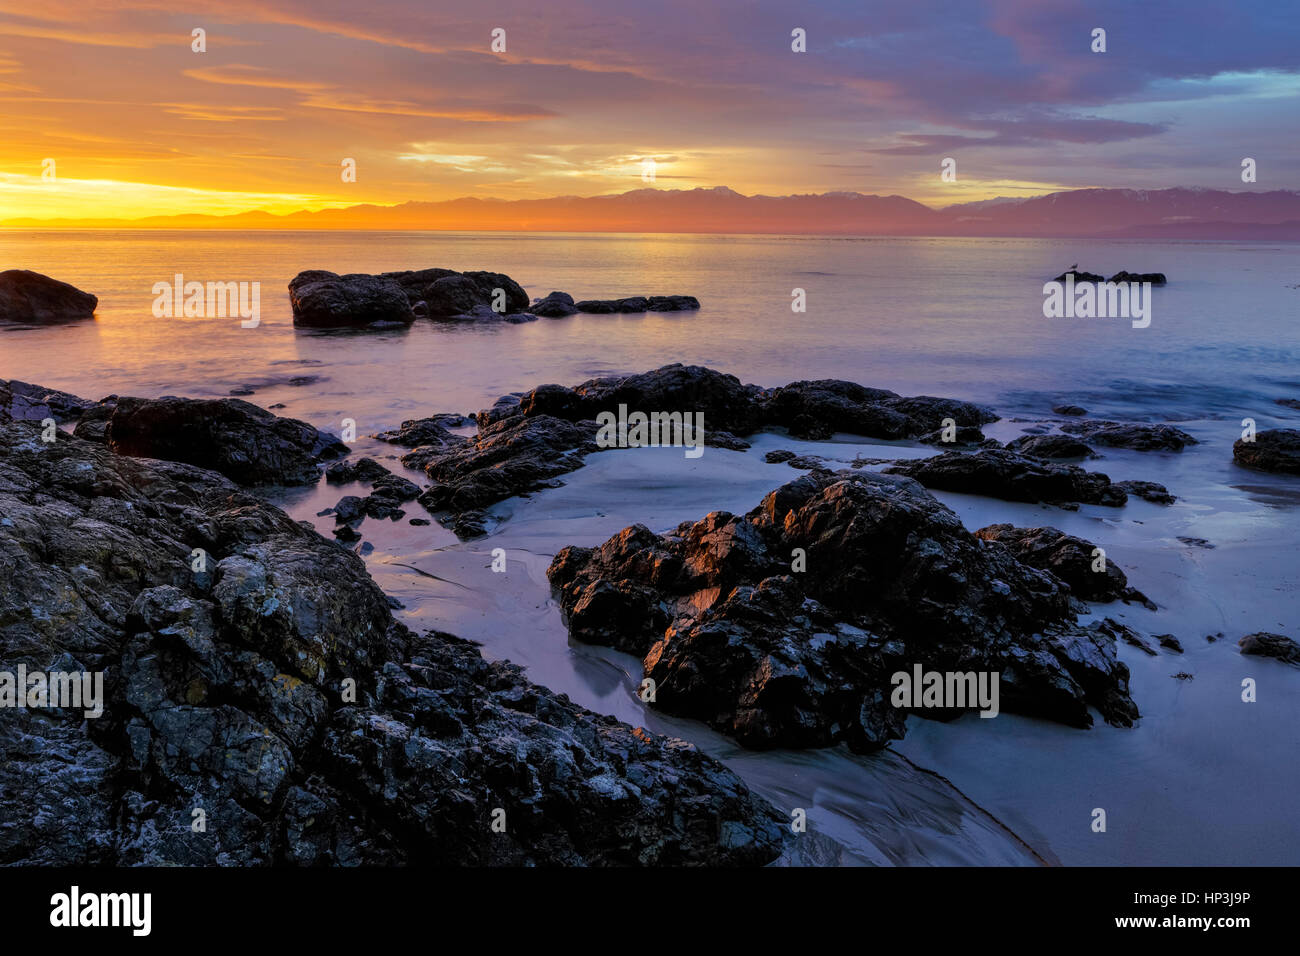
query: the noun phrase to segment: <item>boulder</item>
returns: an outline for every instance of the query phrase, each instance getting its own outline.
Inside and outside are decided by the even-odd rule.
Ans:
[[[1166,424],[1122,423],[1095,420],[1061,424],[1061,432],[1080,436],[1093,444],[1142,451],[1181,451],[1184,447],[1198,443],[1194,437],[1182,430]]]
[[[1296,475],[1300,475],[1300,431],[1293,429],[1270,429],[1255,433],[1253,441],[1238,439],[1233,446],[1233,458],[1238,465],[1255,470]]]
[[[744,517],[718,511],[661,536],[638,524],[625,529],[597,548],[567,547],[558,553],[548,569],[573,639],[606,645],[643,658],[646,676],[655,682],[655,707],[706,722],[749,747],[820,747],[842,742],[859,753],[875,750],[903,736],[908,708],[892,704],[892,675],[922,665],[929,670],[998,672],[1002,707],[1082,727],[1091,726],[1090,705],[1113,724],[1127,727],[1138,714],[1127,690],[1128,670],[1116,657],[1116,636],[1126,629],[1110,621],[1080,626],[1069,591],[1057,578],[1018,562],[1005,547],[983,547],[951,512],[914,480],[872,473],[819,471],[799,478],[774,491]],[[791,567],[794,549],[802,549],[807,567]]]
[[[210,468],[243,485],[313,485],[320,477],[318,462],[348,452],[338,438],[299,420],[280,417],[240,399],[197,400],[169,396],[157,399],[120,398],[115,401],[103,426],[104,439],[113,451],[129,456],[164,459]]]
[[[1113,283],[1150,283],[1154,285],[1165,285],[1167,281],[1165,274],[1161,273],[1133,273],[1126,271],[1122,271],[1112,276],[1107,282]]]
[[[1024,502],[1081,503],[1118,507],[1126,503],[1127,493],[1112,484],[1108,476],[1097,472],[1089,472],[1075,465],[1051,462],[999,449],[985,449],[973,453],[949,452],[934,457],[901,463],[885,469],[886,473],[906,475],[931,488]]]
[[[1019,437],[1009,442],[1006,446],[1007,450],[1038,458],[1049,459],[1082,459],[1096,457],[1094,450],[1082,441],[1067,435],[1028,435]]]
[[[1241,638],[1238,643],[1241,654],[1246,655],[1270,657],[1294,666],[1300,666],[1300,644],[1284,636],[1267,632],[1257,632]]]
[[[1050,573],[1068,585],[1072,593],[1082,600],[1100,602],[1122,601],[1140,603],[1152,610],[1157,608],[1144,594],[1128,585],[1126,575],[1112,559],[1094,556],[1098,548],[1093,543],[1050,527],[1022,528],[1004,523],[987,526],[974,532],[977,538],[1006,548],[1022,563]]]
[[[0,273],[0,321],[28,325],[44,325],[92,318],[98,303],[96,295],[84,292],[69,284],[29,270],[7,270]]]
[[[573,298],[565,292],[553,291],[547,296],[534,302],[530,309],[533,314],[547,318],[560,318],[578,313],[579,309],[575,306]]]
[[[365,274],[338,275],[322,270],[300,272],[289,284],[294,326],[310,328],[362,328],[377,329],[409,326],[416,318],[401,286],[393,279]]]

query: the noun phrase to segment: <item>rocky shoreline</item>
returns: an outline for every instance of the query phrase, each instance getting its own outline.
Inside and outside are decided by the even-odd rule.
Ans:
[[[430,478],[423,488],[310,425],[235,399],[87,399],[17,381],[0,382],[1,669],[103,671],[106,713],[90,720],[46,707],[13,711],[0,736],[0,786],[22,827],[0,828],[0,863],[354,864],[358,863],[763,865],[781,854],[789,817],[752,793],[735,774],[690,745],[599,716],[528,681],[516,666],[485,662],[473,645],[438,630],[417,634],[401,624],[350,545],[364,520],[402,520],[415,500],[465,538],[484,533],[491,504],[553,486],[597,450],[595,417],[615,405],[706,414],[710,445],[743,450],[760,431],[817,441],[842,432],[900,444],[951,446],[927,459],[880,459],[885,470],[830,469],[814,456],[767,456],[807,472],[772,491],[743,516],[715,511],[662,534],[634,524],[597,547],[565,547],[547,570],[572,638],[636,655],[652,685],[648,706],[706,723],[751,748],[845,746],[866,754],[904,737],[909,713],[946,720],[967,709],[897,707],[890,700],[890,674],[909,669],[998,672],[1002,709],[1084,729],[1099,715],[1120,728],[1140,718],[1117,643],[1178,654],[1178,638],[1140,633],[1112,618],[1083,621],[1092,604],[1122,601],[1156,607],[1113,562],[1096,566],[1097,543],[1050,528],[993,524],[970,532],[928,487],[1015,501],[1123,506],[1129,494],[1172,501],[1162,485],[1111,479],[1061,459],[1095,456],[1092,445],[1171,455],[1196,441],[1173,426],[1084,420],[1004,447],[981,430],[999,417],[982,405],[825,380],[762,389],[710,368],[676,365],[509,395],[474,416],[438,413],[375,436],[405,450],[401,461]],[[338,502],[334,542],[250,492],[258,488],[317,484],[365,481],[371,492]],[[1292,474],[1296,433],[1277,428],[1234,456],[1244,466]],[[1288,638],[1263,631],[1241,639],[1240,653],[1300,663],[1300,648]],[[197,809],[209,823],[206,833],[191,829]]]

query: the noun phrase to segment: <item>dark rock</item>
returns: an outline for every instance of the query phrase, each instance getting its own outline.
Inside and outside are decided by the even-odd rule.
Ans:
[[[1024,456],[1005,450],[989,449],[972,453],[950,452],[934,457],[901,463],[885,469],[886,473],[905,475],[916,479],[929,488],[981,495],[1015,501],[1056,503],[1060,502],[1093,504],[1118,507],[1127,501],[1126,493],[1112,484],[1105,474],[1087,471],[1075,465],[1056,463]]]
[[[0,721],[0,782],[6,825],[0,828],[0,859],[11,865],[77,866],[562,865],[762,865],[779,854],[781,818],[730,771],[684,742],[659,737],[585,710],[526,680],[517,666],[485,661],[473,645],[441,632],[417,636],[399,623],[358,557],[210,471],[179,463],[118,457],[105,446],[62,436],[53,445],[39,442],[39,425],[19,422],[0,429],[0,551],[6,563],[0,587],[0,668],[104,672],[105,712],[89,720],[79,711],[12,709]],[[209,571],[191,572],[191,549],[208,551]],[[206,811],[206,833],[189,828],[195,807]],[[506,811],[505,833],[491,830],[494,807]]]
[[[406,448],[428,445],[443,447],[464,441],[463,437],[451,433],[448,429],[475,425],[474,420],[460,415],[444,413],[423,419],[403,421],[399,429],[382,432],[372,436],[377,439]]]
[[[574,303],[576,310],[583,313],[601,314],[686,311],[700,309],[700,303],[695,297],[683,295],[670,295],[668,296],[638,296],[608,300],[585,300]]]
[[[392,279],[364,274],[339,275],[323,270],[310,270],[299,273],[289,284],[294,326],[313,328],[388,328],[409,325],[416,319],[402,287]]]
[[[788,450],[780,449],[766,453],[765,460],[768,463],[778,463],[787,462],[797,457],[795,452]]]
[[[357,481],[373,482],[391,474],[387,469],[371,458],[366,457],[355,461],[349,460],[341,460],[331,463],[325,470],[325,479],[331,483],[347,483]]]
[[[1065,459],[1081,459],[1095,457],[1095,453],[1090,446],[1068,435],[1048,435],[1020,436],[1005,445],[1008,450],[1038,458],[1058,460]]]
[[[1093,555],[1097,547],[1093,543],[1050,527],[1019,528],[1009,524],[995,524],[976,531],[975,537],[1006,547],[1017,560],[1032,567],[1049,572],[1068,585],[1074,595],[1085,601],[1106,602],[1118,600],[1141,603],[1154,611],[1156,607],[1145,595],[1128,585],[1126,575],[1113,560],[1106,557],[1103,570],[1094,570],[1099,560]]]
[[[1074,282],[1079,283],[1086,282],[1093,283],[1105,281],[1103,275],[1090,273],[1085,271],[1081,272],[1076,270],[1069,270],[1057,276],[1053,281],[1060,282],[1065,282],[1069,276],[1073,276]]]
[[[1130,629],[1126,628],[1120,637],[1128,644],[1137,648],[1145,653],[1149,656],[1158,656],[1157,651],[1152,647],[1139,635]]]
[[[1119,488],[1129,495],[1138,497],[1154,503],[1168,505],[1176,502],[1176,496],[1168,492],[1164,486],[1154,482],[1139,480],[1127,480],[1114,483],[1114,487]]]
[[[787,460],[786,464],[795,469],[806,470],[822,468],[826,460],[824,457],[816,455],[802,455]]]
[[[345,523],[357,521],[365,515],[364,499],[355,495],[348,495],[340,499],[333,508],[335,518],[337,523]]]
[[[319,478],[318,461],[347,452],[348,448],[332,436],[296,419],[282,418],[240,399],[200,400],[170,397],[155,399],[117,398],[102,431],[111,450],[126,455],[177,461],[215,470],[243,485],[273,484],[292,485],[314,484]]]
[[[255,394],[256,389],[251,386],[246,385],[233,388],[228,392],[229,395],[238,397],[249,396]]]
[[[1288,408],[1300,410],[1300,399],[1288,398],[1275,399],[1275,403]]]
[[[1155,639],[1159,642],[1161,646],[1177,653],[1183,653],[1184,650],[1179,640],[1173,634],[1165,634],[1161,635],[1155,635]]]
[[[1073,404],[1062,404],[1053,406],[1052,410],[1054,414],[1076,417],[1084,416],[1088,414],[1087,410],[1080,406]]]
[[[534,302],[530,309],[533,314],[546,318],[559,318],[575,314],[580,311],[574,304],[573,298],[565,292],[553,291],[547,296]]]
[[[98,303],[97,296],[84,292],[69,284],[35,272],[26,270],[7,270],[0,273],[0,321],[31,325],[44,325],[92,318]]]
[[[331,532],[333,536],[342,542],[349,543],[359,541],[363,535],[351,525],[343,524],[335,527]]]
[[[773,390],[764,403],[765,423],[786,427],[794,437],[823,438],[836,431],[886,439],[919,438],[944,427],[947,418],[960,428],[975,428],[998,419],[989,409],[966,402],[927,396],[904,398],[891,391],[867,387],[841,380],[798,381]]]
[[[891,674],[922,663],[927,669],[1000,672],[1003,707],[1083,727],[1091,725],[1090,704],[1116,725],[1129,725],[1138,713],[1127,691],[1128,670],[1116,658],[1115,639],[1125,629],[1110,620],[1079,626],[1074,601],[1060,580],[1018,562],[1007,549],[983,546],[961,526],[957,516],[910,479],[866,473],[820,471],[783,485],[743,518],[719,511],[663,537],[635,524],[596,548],[565,547],[548,568],[573,638],[639,655],[656,687],[655,705],[676,714],[705,721],[751,747],[825,746],[842,741],[856,751],[872,751],[903,735],[905,710],[891,705]],[[806,572],[791,572],[795,548],[806,551]]]
[[[482,508],[514,496],[554,486],[551,479],[579,468],[585,455],[596,451],[594,422],[574,423],[545,415],[504,419],[481,429],[477,436],[443,450],[427,446],[417,448],[401,459],[406,466],[423,470],[434,483],[419,496],[419,502],[432,512],[461,512]]]
[[[1181,429],[1165,424],[1119,423],[1107,421],[1068,422],[1060,426],[1063,432],[1081,436],[1093,444],[1142,451],[1180,451],[1186,446],[1198,443],[1196,439]]]
[[[1293,640],[1284,636],[1267,632],[1258,632],[1244,636],[1238,642],[1241,654],[1270,657],[1291,665],[1300,666],[1300,645]]]
[[[704,445],[708,447],[715,447],[728,450],[743,451],[751,447],[750,443],[726,431],[716,430],[706,430],[704,438]]]
[[[469,510],[457,514],[453,521],[452,530],[462,541],[482,536],[486,533],[487,517],[486,513],[480,510]]]
[[[1210,542],[1206,539],[1188,536],[1179,536],[1177,540],[1190,546],[1208,550],[1214,549],[1215,545]]]
[[[414,526],[429,526],[432,522],[428,519],[422,518],[411,518],[408,523]]]
[[[1131,273],[1124,270],[1112,276],[1108,281],[1112,283],[1150,283],[1154,285],[1165,285],[1167,281],[1165,274],[1161,273]]]
[[[951,433],[951,440],[947,429],[941,428],[922,436],[916,440],[922,444],[941,445],[952,447],[987,447],[998,448],[1002,447],[1000,443],[993,439],[986,437],[978,427],[970,426],[962,426],[954,429]]]
[[[95,407],[94,403],[68,393],[16,380],[0,380],[0,422],[14,420],[39,422],[51,417],[60,424],[74,423],[90,409]]]
[[[1253,442],[1239,439],[1233,445],[1233,460],[1240,466],[1261,471],[1300,475],[1300,431],[1293,429],[1272,429],[1256,432]]]

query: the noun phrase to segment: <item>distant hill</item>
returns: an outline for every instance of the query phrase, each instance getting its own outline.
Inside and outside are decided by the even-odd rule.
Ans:
[[[624,232],[970,236],[1300,239],[1300,191],[1240,192],[1187,188],[1154,190],[1079,189],[1026,199],[999,198],[933,209],[905,197],[836,193],[782,196],[743,195],[725,187],[685,190],[640,189],[618,195],[518,200],[464,198],[437,202],[414,201],[392,206],[365,205],[283,215],[255,212],[224,216],[193,215],[157,216],[142,219],[8,220],[0,224],[10,228],[253,229],[311,230],[321,229],[559,232]]]

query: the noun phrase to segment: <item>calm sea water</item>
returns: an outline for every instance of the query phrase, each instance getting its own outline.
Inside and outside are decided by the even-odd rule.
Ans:
[[[99,295],[98,319],[56,328],[0,331],[0,377],[25,379],[94,399],[109,394],[219,396],[249,384],[253,401],[336,431],[345,416],[359,423],[354,449],[401,471],[392,448],[365,436],[411,417],[483,408],[505,392],[682,362],[707,364],[764,386],[822,377],[988,402],[1005,417],[988,432],[1005,441],[1067,399],[1099,416],[1180,422],[1202,442],[1177,455],[1110,450],[1092,466],[1115,477],[1158,480],[1179,496],[1178,504],[1064,510],[939,492],[970,529],[997,521],[1055,526],[1099,544],[1160,607],[1098,606],[1147,635],[1173,633],[1187,650],[1150,657],[1121,644],[1143,718],[1135,728],[1078,730],[1010,714],[940,723],[910,718],[907,739],[870,758],[843,750],[751,752],[691,721],[666,716],[639,701],[640,662],[620,653],[571,643],[544,573],[552,555],[565,544],[595,545],[634,521],[661,531],[719,508],[743,513],[796,472],[762,458],[779,446],[835,459],[926,455],[933,449],[861,442],[812,443],[761,433],[746,453],[714,449],[690,462],[675,449],[641,449],[595,456],[559,488],[496,505],[489,537],[461,543],[442,527],[366,521],[367,566],[413,628],[437,627],[480,642],[486,656],[515,660],[537,681],[598,712],[690,740],[726,762],[778,808],[805,807],[814,832],[834,844],[800,841],[802,863],[1290,864],[1300,851],[1296,813],[1300,671],[1237,654],[1236,637],[1261,629],[1298,637],[1300,500],[1294,478],[1245,472],[1231,463],[1241,418],[1295,426],[1300,414],[1273,401],[1300,397],[1297,245],[1258,243],[647,236],[539,236],[343,233],[0,233],[0,268],[32,268]],[[303,268],[372,272],[434,266],[505,271],[538,297],[558,288],[580,298],[688,292],[703,302],[699,313],[591,316],[482,327],[423,321],[400,333],[322,333],[294,330],[285,286]],[[1151,327],[1134,330],[1126,319],[1044,319],[1042,284],[1075,262],[1092,272],[1164,271],[1171,284],[1155,291]],[[151,288],[179,272],[189,281],[260,281],[262,324],[244,330],[237,319],[156,319]],[[332,521],[317,514],[353,488],[324,485],[275,494],[277,503],[328,535]],[[1111,815],[1108,835],[1091,831],[1092,809],[1101,806]],[[490,572],[492,547],[510,554],[509,574]],[[1258,703],[1240,701],[1243,677],[1261,682]],[[790,311],[794,288],[806,290],[807,313]]]
[[[98,320],[57,328],[0,332],[0,376],[32,380],[94,398],[110,393],[224,395],[237,385],[283,382],[313,365],[323,380],[308,391],[281,386],[257,393],[259,403],[285,402],[294,413],[323,425],[343,415],[380,426],[419,412],[477,409],[506,392],[549,382],[574,384],[596,374],[641,371],[674,361],[708,364],[765,386],[806,378],[837,377],[908,393],[940,394],[991,402],[1004,414],[1040,412],[1067,397],[1100,414],[1145,419],[1267,417],[1276,411],[1272,398],[1300,395],[1297,245],[1272,243],[669,236],[512,235],[424,233],[0,232],[0,268],[31,268],[99,295]],[[433,266],[506,272],[537,298],[557,288],[580,298],[672,293],[695,294],[703,303],[699,313],[632,316],[583,316],[485,328],[420,322],[408,331],[376,334],[300,332],[292,328],[286,283],[303,268],[372,272]],[[1171,284],[1154,292],[1152,326],[1135,330],[1124,319],[1045,319],[1041,284],[1075,262],[1092,271],[1164,271]],[[180,272],[190,281],[260,281],[262,324],[251,330],[230,319],[157,319],[151,314],[152,286]],[[790,309],[795,288],[806,290],[807,312]]]

